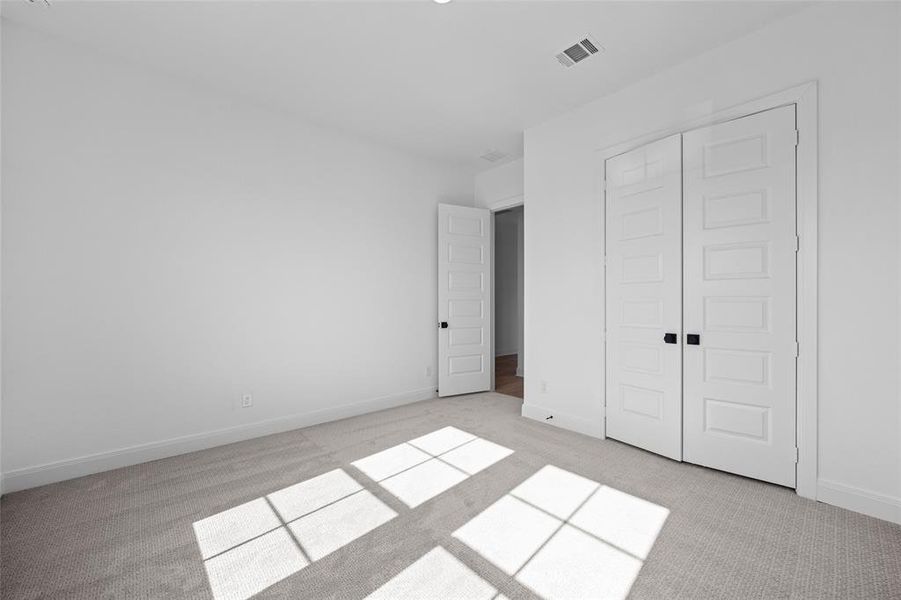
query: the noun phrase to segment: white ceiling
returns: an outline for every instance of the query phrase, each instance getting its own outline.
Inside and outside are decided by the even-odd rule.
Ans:
[[[137,63],[318,122],[434,158],[458,162],[480,169],[493,166],[477,157],[489,150],[500,150],[514,157],[522,154],[522,130],[737,37],[801,8],[800,4],[783,2],[514,2],[455,0],[442,6],[429,0],[345,2],[69,2],[51,0],[52,5],[4,2],[3,18],[113,53]],[[607,50],[567,70],[553,56],[588,33],[592,33]]]

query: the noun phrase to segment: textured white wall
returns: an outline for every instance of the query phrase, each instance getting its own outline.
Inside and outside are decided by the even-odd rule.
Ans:
[[[603,213],[599,190],[600,167],[597,150],[815,79],[819,80],[819,188],[820,192],[819,253],[819,495],[832,501],[901,520],[901,428],[899,393],[899,99],[898,4],[889,3],[837,3],[813,7],[529,130],[525,133],[526,277],[526,406],[555,413],[555,422],[585,431],[597,430],[603,415],[604,390],[603,317]]]
[[[433,395],[436,387],[436,203],[472,204],[472,173],[409,156],[354,138],[336,134],[211,94],[5,23],[2,42],[3,177],[2,186],[3,468],[9,484],[22,485],[165,454],[170,441],[181,449],[242,436],[233,429],[258,424],[247,434],[339,416]],[[66,462],[97,454],[87,467],[69,468]],[[239,408],[242,393],[253,393],[254,407]],[[108,461],[101,457],[123,450],[123,457]],[[227,437],[203,437],[225,429]]]

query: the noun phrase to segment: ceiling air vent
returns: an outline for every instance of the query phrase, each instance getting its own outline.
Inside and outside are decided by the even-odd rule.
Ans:
[[[480,156],[480,158],[489,162],[493,163],[497,162],[501,160],[508,155],[504,153],[496,150],[489,150],[484,154]]]
[[[557,60],[565,67],[570,67],[594,54],[598,53],[604,49],[592,36],[586,35],[578,42],[560,52],[556,56]]]

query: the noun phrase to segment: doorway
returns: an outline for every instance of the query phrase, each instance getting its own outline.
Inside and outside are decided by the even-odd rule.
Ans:
[[[524,225],[524,210],[522,205],[494,213],[494,275],[495,383],[495,392],[523,399],[524,355],[524,313],[523,308],[524,286],[524,247],[523,243]]]
[[[488,209],[446,204],[438,205],[438,396],[443,397],[493,390],[522,400],[525,365],[523,327],[524,319],[524,210],[522,204]]]

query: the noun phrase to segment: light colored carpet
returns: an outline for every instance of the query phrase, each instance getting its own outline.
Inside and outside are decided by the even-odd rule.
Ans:
[[[388,591],[410,590],[408,567],[422,557],[443,578],[455,563],[464,565],[488,585],[451,578],[460,594],[499,593],[509,598],[536,598],[534,576],[554,579],[559,573],[541,573],[537,562],[514,578],[491,560],[452,534],[549,464],[670,511],[630,590],[629,598],[862,598],[901,598],[901,526],[800,498],[790,490],[687,464],[680,464],[613,441],[599,441],[519,417],[520,400],[492,393],[425,402],[6,495],[2,500],[2,598],[213,598],[193,523],[266,496],[282,502],[273,492],[340,468],[388,509],[387,521],[347,544],[289,575],[283,574],[254,598],[363,598],[403,572]],[[514,452],[412,509],[350,463],[449,425],[510,449]],[[254,524],[251,517],[229,526],[231,533]],[[552,544],[581,553],[562,537]],[[469,535],[480,535],[479,522],[467,529]],[[342,517],[342,524],[355,522],[352,514]]]

